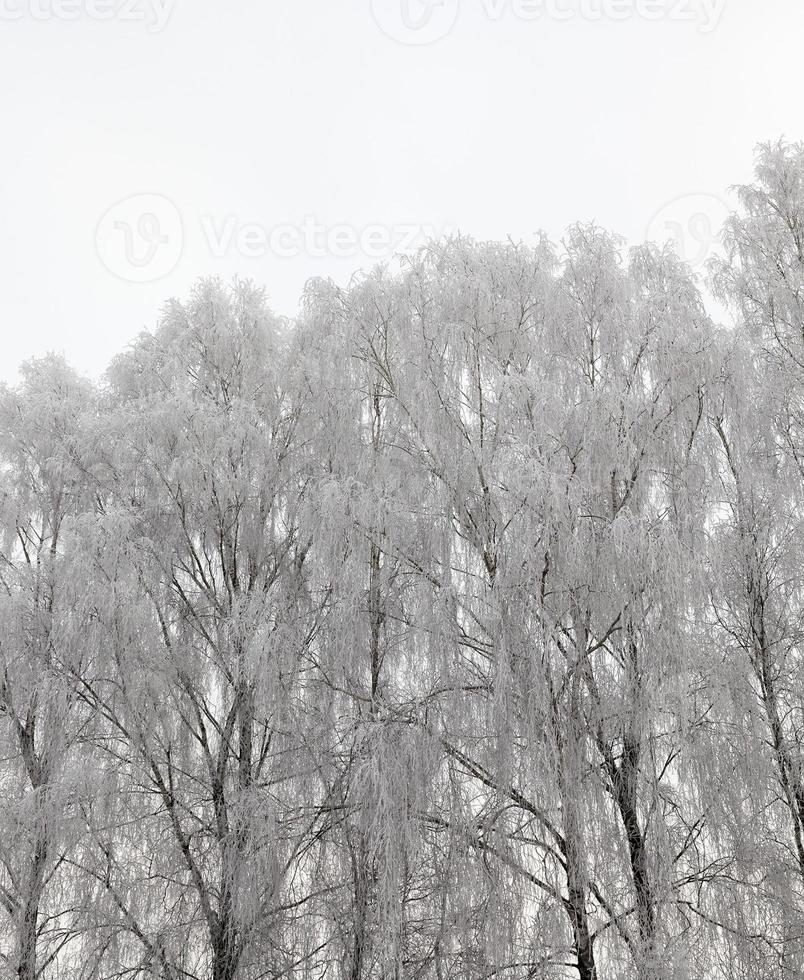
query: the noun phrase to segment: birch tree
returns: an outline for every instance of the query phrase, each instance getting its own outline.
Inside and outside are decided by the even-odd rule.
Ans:
[[[715,286],[738,315],[738,326],[729,346],[721,406],[712,421],[720,452],[725,513],[719,514],[715,563],[721,572],[719,592],[712,599],[714,617],[725,648],[739,654],[737,672],[730,674],[731,710],[723,745],[737,737],[748,751],[733,764],[741,779],[742,800],[728,808],[728,824],[738,838],[748,915],[744,931],[752,936],[751,957],[758,962],[756,975],[793,976],[802,970],[802,823],[804,795],[801,782],[800,665],[801,596],[800,563],[802,500],[800,414],[802,387],[802,304],[804,193],[804,157],[800,146],[780,143],[758,149],[755,183],[738,190],[741,208],[726,225],[727,260],[713,265]]]
[[[0,462],[3,474],[0,591],[0,952],[3,974],[21,980],[279,980],[571,980],[791,980],[804,970],[804,720],[801,709],[804,296],[804,157],[798,144],[760,147],[755,177],[725,229],[726,259],[712,264],[713,286],[736,313],[734,330],[714,327],[691,273],[669,248],[632,247],[595,225],[573,225],[557,247],[541,236],[531,245],[450,238],[342,285],[312,280],[295,323],[278,320],[252,283],[200,281],[187,302],[168,302],[158,325],[117,357],[96,387],[51,356],[23,367],[21,385],[0,390]]]
[[[3,796],[0,811],[0,912],[4,919],[1,951],[4,975],[36,980],[71,954],[76,896],[66,867],[78,831],[74,814],[86,787],[80,771],[80,738],[86,718],[56,666],[58,659],[70,655],[78,639],[71,629],[70,590],[66,587],[64,538],[70,522],[91,506],[91,484],[85,463],[85,433],[94,398],[93,389],[59,358],[50,356],[24,364],[19,387],[0,390],[0,455],[4,485],[1,498],[2,546],[0,573],[2,632],[0,643],[0,706]]]
[[[112,920],[98,931],[124,935],[135,958],[116,963],[114,945],[102,944],[88,971],[152,970],[162,977],[210,976],[217,980],[308,970],[318,954],[297,931],[297,922],[313,892],[309,864],[319,813],[315,786],[304,778],[311,765],[306,716],[305,654],[314,617],[305,583],[305,551],[296,531],[301,488],[293,468],[297,406],[283,386],[281,326],[268,314],[260,292],[243,282],[227,290],[211,281],[200,285],[188,305],[170,304],[155,336],[146,335],[113,366],[110,376],[102,514],[98,524],[81,528],[85,541],[83,574],[91,582],[95,651],[74,683],[98,721],[95,743],[114,773],[114,791],[90,803],[84,816],[95,843],[81,870],[101,885]]]

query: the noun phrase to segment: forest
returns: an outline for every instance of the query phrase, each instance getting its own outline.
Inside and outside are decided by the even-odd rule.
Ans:
[[[753,182],[736,189],[739,205],[723,230],[723,251],[700,282],[670,248],[626,243],[592,223],[570,227],[560,245],[483,242],[460,236],[432,242],[396,268],[378,267],[343,287],[313,279],[292,322],[271,314],[264,291],[247,281],[200,280],[187,301],[169,300],[155,330],[141,334],[93,383],[55,354],[29,360],[0,397],[0,978],[31,980],[789,980],[804,973],[804,144],[759,146]],[[733,313],[734,325],[720,326],[708,312],[705,289]]]

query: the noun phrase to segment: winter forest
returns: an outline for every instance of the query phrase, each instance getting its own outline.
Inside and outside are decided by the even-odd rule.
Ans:
[[[570,227],[561,245],[437,240],[395,270],[376,268],[344,287],[311,280],[292,324],[272,315],[261,290],[247,282],[200,281],[187,302],[169,301],[155,331],[141,335],[94,385],[55,354],[25,363],[18,384],[0,389],[0,586],[0,975],[18,980],[570,980],[783,980],[804,972],[804,146],[778,143],[757,150],[755,177],[723,231],[724,257],[710,264],[705,285],[733,313],[736,326],[719,327],[707,313],[701,284],[669,248],[631,247],[593,224]]]

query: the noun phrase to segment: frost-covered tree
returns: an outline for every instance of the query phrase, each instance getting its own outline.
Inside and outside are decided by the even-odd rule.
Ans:
[[[77,656],[82,637],[76,630],[64,545],[71,523],[92,507],[93,475],[87,463],[86,438],[93,410],[94,390],[58,357],[50,356],[25,363],[18,387],[0,389],[0,464],[3,486],[0,496],[0,747],[0,896],[2,976],[36,980],[73,955],[77,894],[68,867],[80,830],[77,809],[88,789],[80,745],[87,718],[58,665]]]
[[[721,750],[732,762],[733,773],[719,801],[724,837],[732,837],[740,889],[731,888],[727,904],[741,934],[750,934],[751,944],[742,939],[741,958],[756,965],[750,976],[798,976],[804,967],[804,806],[801,662],[802,589],[801,568],[802,526],[801,407],[804,384],[804,153],[801,146],[778,143],[758,149],[755,183],[739,189],[740,209],[725,226],[726,260],[713,264],[715,286],[737,314],[738,326],[725,345],[722,390],[711,417],[719,454],[720,490],[714,514],[712,616],[725,662],[728,697],[721,709]]]
[[[73,682],[96,719],[92,735],[97,764],[109,775],[104,791],[86,804],[84,816],[90,840],[80,871],[98,882],[94,928],[99,938],[85,962],[85,975],[120,975],[143,969],[163,977],[208,976],[221,980],[283,972],[315,960],[314,935],[299,935],[298,923],[312,892],[318,824],[322,817],[317,748],[316,705],[310,701],[308,651],[318,611],[305,574],[306,543],[298,531],[304,485],[296,464],[299,406],[285,379],[282,327],[267,312],[261,293],[245,283],[228,290],[211,281],[200,285],[188,305],[170,304],[155,335],[144,337],[111,366],[103,430],[98,435],[103,456],[98,479],[99,515],[75,530],[81,541],[74,572],[82,581],[92,620],[87,656]]]
[[[251,283],[200,281],[187,302],[170,301],[154,331],[142,334],[93,386],[53,355],[25,365],[18,385],[0,390],[0,786],[0,972],[17,980],[331,980],[792,980],[804,971],[804,731],[802,671],[804,508],[804,154],[783,142],[759,148],[756,175],[725,229],[726,258],[712,265],[714,287],[736,314],[733,330],[712,324],[691,273],[670,249],[631,247],[593,224],[572,226],[559,246],[447,239],[341,286],[311,281],[296,322],[278,320]]]

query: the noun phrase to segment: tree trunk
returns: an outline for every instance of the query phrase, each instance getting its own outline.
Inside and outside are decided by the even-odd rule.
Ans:
[[[36,751],[36,721],[32,707],[24,724],[19,719],[16,723],[18,740],[32,790],[38,799],[33,834],[34,843],[29,870],[25,884],[24,900],[20,916],[19,953],[17,972],[18,980],[36,980],[38,970],[37,957],[37,945],[40,907],[44,887],[45,873],[48,856],[48,774],[49,767],[43,757]]]
[[[37,955],[37,941],[39,921],[39,911],[44,885],[44,878],[47,859],[47,839],[45,833],[44,818],[40,817],[37,821],[38,825],[25,894],[25,898],[20,925],[20,948],[17,975],[19,980],[36,980],[38,970]]]

